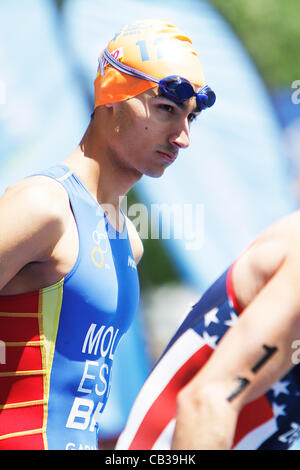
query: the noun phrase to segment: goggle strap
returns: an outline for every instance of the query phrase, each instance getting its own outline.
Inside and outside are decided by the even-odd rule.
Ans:
[[[103,53],[104,58],[114,67],[121,72],[126,73],[134,77],[142,79],[156,83],[159,83],[159,80],[145,73],[132,68],[131,67],[121,63],[111,55],[107,48],[106,48]]]
[[[104,63],[102,55],[101,55],[98,60],[98,62],[99,66],[98,71],[100,70],[101,77],[102,76],[106,75],[105,74],[104,67]]]
[[[123,64],[112,56],[107,47],[103,52],[99,58],[99,66],[101,75],[105,75],[104,68],[104,59],[111,65],[122,73],[125,73],[136,78],[145,80],[159,84],[161,80],[159,80],[143,72],[137,70],[125,64]],[[207,103],[208,100],[207,91],[211,91],[207,84],[205,85],[195,94],[199,99],[204,98]],[[210,107],[206,105],[208,104],[202,102],[202,107]],[[174,93],[167,91],[174,96]]]

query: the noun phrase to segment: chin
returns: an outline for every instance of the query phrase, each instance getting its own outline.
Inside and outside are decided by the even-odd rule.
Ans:
[[[148,169],[142,173],[145,175],[154,178],[159,178],[164,174],[165,170],[165,168],[160,168],[155,170],[153,169]]]
[[[145,175],[150,177],[153,178],[160,178],[163,174],[165,172],[160,172],[162,173],[145,173]]]

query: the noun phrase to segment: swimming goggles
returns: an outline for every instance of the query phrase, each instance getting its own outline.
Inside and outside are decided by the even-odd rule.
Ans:
[[[181,104],[188,99],[195,96],[197,105],[200,111],[210,107],[215,103],[216,97],[215,93],[207,85],[203,87],[196,93],[191,83],[186,79],[179,76],[169,76],[159,80],[143,72],[137,70],[127,65],[123,64],[112,56],[106,47],[99,59],[99,67],[101,75],[104,75],[104,68],[106,61],[115,68],[121,72],[137,78],[157,83],[160,91],[163,96],[178,104]]]

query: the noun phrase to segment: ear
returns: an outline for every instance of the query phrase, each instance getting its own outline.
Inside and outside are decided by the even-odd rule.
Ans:
[[[113,107],[114,103],[109,103],[102,105],[108,109]]]

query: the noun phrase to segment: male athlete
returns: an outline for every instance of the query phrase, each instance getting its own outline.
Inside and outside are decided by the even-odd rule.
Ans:
[[[117,445],[117,449],[278,449],[288,449],[300,435],[300,298],[299,294],[300,276],[300,212],[296,212],[280,220],[262,233],[255,241],[207,291],[193,308],[173,338],[145,383],[133,407],[126,427]]]
[[[93,117],[79,146],[62,164],[28,177],[9,187],[0,200],[0,339],[6,344],[6,364],[0,364],[0,449],[96,449],[100,419],[110,391],[112,362],[118,342],[129,326],[138,304],[139,288],[136,266],[142,255],[143,247],[133,225],[124,217],[120,207],[121,199],[143,175],[158,177],[177,159],[179,150],[189,145],[189,128],[192,121],[202,110],[213,105],[215,98],[213,91],[205,84],[200,62],[189,38],[173,26],[160,21],[147,20],[127,26],[114,36],[100,57],[98,73],[95,82],[95,106]]]

